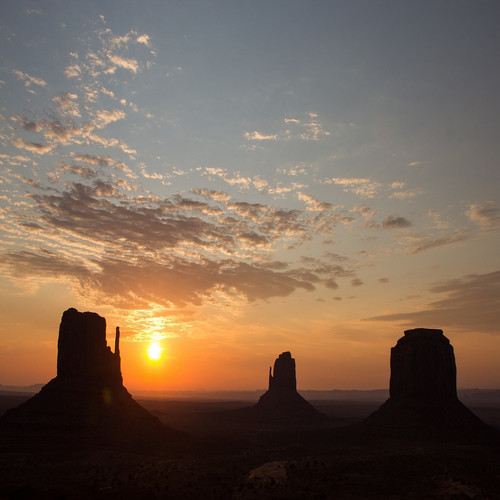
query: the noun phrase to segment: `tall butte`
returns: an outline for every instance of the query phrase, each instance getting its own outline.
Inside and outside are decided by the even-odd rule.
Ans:
[[[456,377],[457,372],[453,347],[440,329],[417,328],[405,331],[403,336],[391,350],[390,366],[391,370],[390,381],[390,397],[381,407],[366,418],[362,424],[376,431],[397,436],[404,435],[418,437],[466,437],[488,432],[489,427],[460,402],[457,396]]]
[[[134,400],[123,385],[120,363],[119,341],[120,331],[116,328],[115,349],[113,353],[106,341],[106,319],[95,313],[78,311],[72,307],[63,313],[59,329],[57,368],[57,376],[44,386],[38,394],[16,408],[9,410],[0,420],[0,427],[14,434],[37,437],[50,436],[56,439],[78,436],[87,443],[104,442],[119,444],[133,443],[138,444],[159,443],[163,438],[176,436],[177,432],[167,427]]]
[[[274,367],[274,371],[269,370],[269,388],[260,398],[253,409],[255,415],[262,418],[277,419],[284,422],[296,420],[324,418],[324,415],[318,411],[297,392],[296,371],[295,359],[292,357],[290,352],[284,352],[275,360]]]

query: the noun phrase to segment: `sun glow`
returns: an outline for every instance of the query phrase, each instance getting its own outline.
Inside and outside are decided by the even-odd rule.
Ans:
[[[151,361],[158,361],[162,358],[163,354],[163,349],[159,343],[155,341],[150,343],[146,351],[148,359]]]

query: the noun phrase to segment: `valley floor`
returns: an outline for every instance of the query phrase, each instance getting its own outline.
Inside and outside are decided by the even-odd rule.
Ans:
[[[142,450],[73,446],[69,442],[61,446],[38,448],[31,443],[21,442],[0,450],[0,499],[21,498],[122,499],[126,498],[233,499],[265,498],[274,499],[322,498],[349,499],[419,499],[500,498],[500,447],[498,442],[476,443],[462,443],[411,441],[362,437],[351,431],[349,425],[376,409],[377,404],[345,402],[322,402],[316,406],[330,417],[326,422],[312,424],[259,424],[233,419],[228,411],[246,405],[238,402],[179,402],[149,399],[138,401],[168,425],[189,434],[189,438],[158,450]]]

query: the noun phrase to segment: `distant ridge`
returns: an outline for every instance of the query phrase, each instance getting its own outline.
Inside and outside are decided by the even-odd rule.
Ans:
[[[6,385],[0,384],[0,392],[7,392],[30,393],[34,393],[32,394],[39,392],[41,389],[45,384],[34,384],[26,386]]]
[[[241,401],[256,402],[266,391],[265,389],[247,390],[135,390],[129,390],[134,397],[179,400],[204,401]],[[350,401],[382,402],[389,398],[389,389],[374,389],[370,390],[358,389],[333,389],[329,390],[299,389],[296,391],[308,401]],[[461,401],[470,406],[500,407],[500,389],[463,388],[456,391]],[[35,394],[46,384],[35,384],[27,386],[7,385],[0,384],[0,392],[12,393]]]

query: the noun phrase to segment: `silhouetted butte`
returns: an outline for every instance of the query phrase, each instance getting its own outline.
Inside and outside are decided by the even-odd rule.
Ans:
[[[112,352],[106,341],[106,319],[93,312],[79,312],[72,307],[63,313],[59,330],[57,368],[57,376],[44,386],[39,393],[18,407],[10,410],[0,419],[0,427],[13,435],[32,435],[36,438],[52,436],[56,439],[70,436],[84,438],[87,444],[105,442],[120,444],[135,442],[139,444],[157,443],[167,437],[172,437],[178,433],[165,426],[154,416],[135,401],[123,385],[119,347],[119,328],[116,328],[115,351]]]
[[[324,418],[324,415],[318,411],[297,392],[296,371],[295,359],[291,357],[291,353],[287,351],[279,355],[274,364],[274,372],[270,367],[269,376],[269,387],[267,392],[263,394],[253,408],[256,414],[263,418],[278,419],[284,422],[292,420]]]
[[[453,347],[440,329],[418,328],[404,331],[404,335],[391,350],[390,397],[381,407],[366,418],[362,424],[370,428],[375,432],[391,435],[395,437],[408,436],[423,438],[465,438],[486,434],[490,431],[489,427],[460,402],[457,396],[455,359]]]

